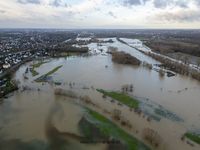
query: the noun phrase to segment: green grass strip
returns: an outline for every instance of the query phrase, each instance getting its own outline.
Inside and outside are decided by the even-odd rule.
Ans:
[[[39,75],[39,74],[33,67],[31,70],[30,68],[30,72],[31,72],[33,77]]]
[[[38,68],[42,65],[46,63],[47,63],[47,61],[41,62],[43,61],[39,62],[30,66],[32,66],[32,69],[29,71],[31,72],[33,77],[39,75],[39,73],[34,69],[37,68]]]
[[[100,130],[103,134],[104,135],[111,137],[115,137],[114,138],[119,140],[123,142],[127,146],[129,150],[150,150],[150,148],[148,147],[142,142],[138,140],[134,137],[130,135],[120,128],[115,124],[108,119],[106,118],[102,115],[96,112],[89,109],[87,109],[89,116],[94,122],[95,120],[95,124],[99,129],[100,127]]]
[[[52,70],[45,74],[45,76],[48,76],[54,73],[59,70],[62,66],[62,65],[59,66],[53,69]]]
[[[117,92],[113,92],[112,90],[112,92],[106,91],[102,89],[97,89],[97,91],[116,100],[132,108],[138,108],[139,106],[139,101],[131,97],[126,94]]]
[[[194,133],[186,133],[185,136],[189,139],[195,142],[196,143],[200,144],[200,135],[198,135]]]
[[[35,64],[32,65],[33,68],[38,68],[42,65],[48,62],[46,61],[43,61],[39,62]]]
[[[60,66],[58,66],[45,74],[41,76],[34,81],[39,82],[45,82],[45,78],[48,76],[49,76],[59,70],[62,66],[61,64]]]

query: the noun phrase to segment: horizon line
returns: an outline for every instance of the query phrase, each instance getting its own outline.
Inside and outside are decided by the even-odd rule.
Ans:
[[[12,27],[0,27],[0,30],[28,30],[26,29],[31,30],[200,30],[200,28],[91,28],[93,27],[89,28],[83,28],[85,27],[81,28],[53,28],[49,27],[45,28],[41,27],[16,27],[18,28]]]

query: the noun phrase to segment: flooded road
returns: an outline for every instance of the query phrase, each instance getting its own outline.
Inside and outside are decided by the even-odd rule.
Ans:
[[[105,145],[101,144],[92,146],[86,146],[77,141],[75,137],[81,136],[77,125],[84,113],[83,108],[68,98],[54,95],[54,90],[57,86],[50,83],[38,83],[34,82],[35,79],[52,69],[60,65],[64,65],[59,70],[52,75],[52,81],[62,83],[59,87],[72,90],[81,95],[88,95],[96,102],[100,105],[109,110],[118,107],[102,100],[100,94],[90,89],[103,89],[113,91],[120,91],[122,86],[126,84],[133,84],[134,90],[130,94],[137,97],[141,97],[159,105],[174,113],[185,121],[181,122],[176,122],[163,118],[158,122],[153,123],[149,126],[158,130],[165,139],[167,143],[173,145],[175,140],[169,138],[176,138],[188,130],[200,130],[200,99],[200,82],[185,76],[177,75],[173,77],[160,77],[158,72],[141,67],[137,67],[126,65],[122,65],[113,63],[110,55],[99,55],[84,57],[73,56],[65,58],[51,59],[40,67],[36,69],[39,74],[38,76],[32,77],[31,73],[28,73],[28,80],[23,79],[23,75],[25,71],[33,62],[28,63],[20,67],[16,73],[14,78],[19,81],[21,89],[11,94],[8,98],[3,100],[0,105],[0,141],[0,148],[7,146],[1,143],[11,142],[18,147],[24,147],[32,145],[33,149],[37,146],[43,149],[49,146],[55,149],[54,146],[60,145],[60,143],[53,143],[57,141],[56,137],[61,141],[65,141],[63,145],[65,149],[69,148],[88,149],[105,149]],[[135,56],[139,59],[152,64],[157,64],[158,62],[149,57],[126,45],[121,43],[113,38],[114,43],[107,43],[98,47],[93,44],[91,48],[98,50],[102,47],[106,50],[107,45],[116,47],[120,50],[128,52]],[[187,149],[193,148],[179,142],[177,147]],[[139,118],[130,115],[129,119],[133,118],[137,119],[139,129],[139,123],[144,123]],[[128,111],[125,107],[123,112],[129,116]],[[30,88],[24,91],[21,88],[25,86]],[[163,148],[164,149],[175,149],[173,147]],[[198,144],[194,149],[199,149]],[[73,87],[68,86],[73,83]],[[52,131],[54,133],[48,133]]]

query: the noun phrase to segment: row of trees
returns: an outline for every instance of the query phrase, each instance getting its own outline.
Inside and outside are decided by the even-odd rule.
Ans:
[[[173,71],[184,75],[188,75],[195,79],[199,80],[200,82],[200,75],[199,71],[196,70],[192,68],[186,63],[185,64],[173,61],[168,58],[164,57],[161,56],[153,53],[147,52],[149,53],[145,52],[144,53],[161,62],[162,62],[164,67],[167,68],[168,68]]]
[[[120,64],[125,64],[136,65],[140,65],[141,61],[140,63],[140,60],[139,60],[133,56],[129,54],[128,53],[115,51],[116,52],[112,52],[112,61]]]

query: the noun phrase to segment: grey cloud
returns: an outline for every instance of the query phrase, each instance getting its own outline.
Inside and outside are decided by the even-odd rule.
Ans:
[[[137,5],[141,5],[141,1],[139,0],[124,0],[123,3],[123,5],[128,6]]]
[[[188,10],[186,11],[178,11],[174,13],[167,12],[167,13],[160,14],[156,16],[156,19],[159,20],[171,21],[176,22],[191,22],[200,21],[200,11]]]
[[[1,12],[2,14],[6,12],[5,10],[0,10],[0,14]]]
[[[182,8],[186,8],[188,7],[188,3],[191,1],[185,0],[123,0],[122,2],[124,3],[121,3],[125,6],[132,7],[130,6],[139,5],[144,5],[148,2],[152,2],[153,3],[155,8],[166,8],[168,6],[177,6]],[[194,1],[198,4],[200,5],[200,0],[192,0]]]
[[[166,8],[168,6],[177,6],[183,8],[187,8],[188,6],[189,1],[187,0],[154,0],[153,3],[156,8]]]
[[[53,6],[58,7],[61,5],[61,0],[54,0],[52,3]]]
[[[122,3],[124,6],[128,7],[142,5],[144,5],[148,2],[153,0],[123,0]]]
[[[108,14],[109,15],[114,18],[117,18],[112,11],[109,11]]]
[[[96,7],[95,8],[94,7],[95,11],[101,11],[101,9]]]
[[[40,0],[17,0],[18,3],[25,4],[40,4],[41,3]]]
[[[188,0],[178,0],[176,3],[177,6],[184,8],[188,8]]]
[[[167,1],[169,0],[165,1],[167,0],[154,0],[154,2],[153,2],[155,7],[158,8],[164,8],[166,7],[171,3],[173,2],[171,0]]]
[[[150,0],[143,0],[143,2],[144,4],[149,1],[152,1]]]
[[[200,0],[194,0],[194,2],[198,5],[200,5]]]
[[[62,0],[55,0],[49,5],[56,7],[68,7],[67,3],[63,3]]]

